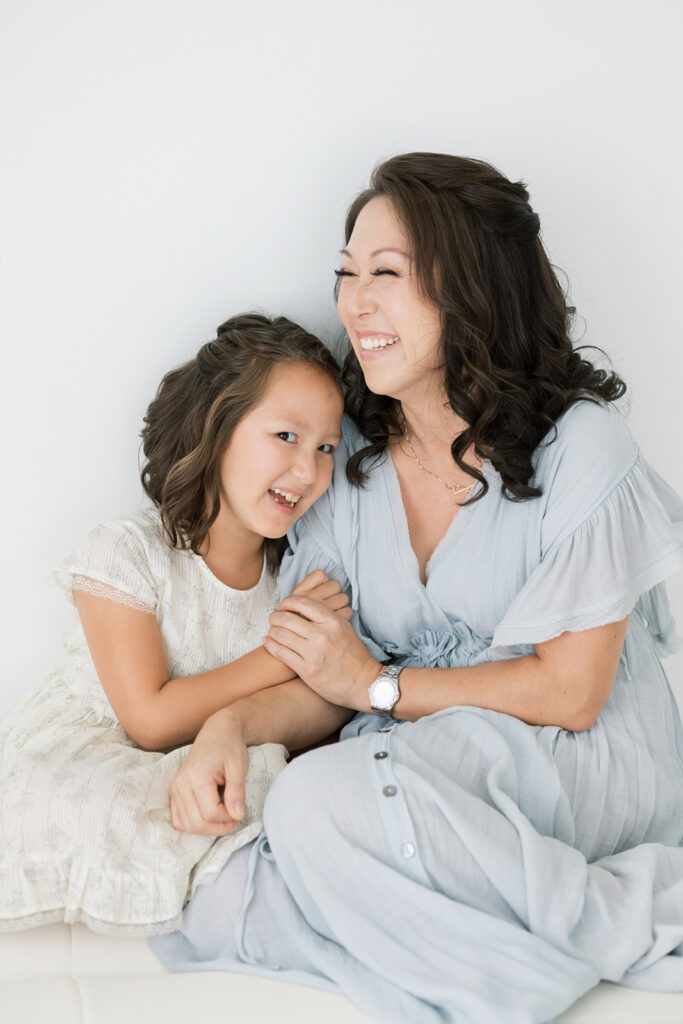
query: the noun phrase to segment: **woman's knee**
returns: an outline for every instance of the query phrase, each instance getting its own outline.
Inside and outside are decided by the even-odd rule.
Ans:
[[[299,840],[305,835],[307,844],[315,835],[324,836],[339,828],[344,806],[353,798],[353,777],[359,772],[351,749],[340,749],[347,744],[340,744],[311,751],[295,759],[277,778],[267,798],[264,810],[264,828],[273,847]]]

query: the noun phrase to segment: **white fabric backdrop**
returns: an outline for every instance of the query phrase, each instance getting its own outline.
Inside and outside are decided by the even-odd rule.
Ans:
[[[482,157],[529,183],[552,260],[566,271],[585,324],[585,340],[605,347],[631,385],[631,425],[649,460],[683,491],[680,331],[683,5],[676,0],[517,0],[410,0],[287,0],[117,0],[8,0],[0,11],[0,269],[2,349],[1,527],[7,553],[2,593],[3,655],[0,715],[56,660],[64,617],[61,598],[45,578],[92,522],[138,504],[137,453],[142,414],[164,371],[196,350],[228,314],[251,308],[290,315],[330,339],[337,329],[331,293],[345,207],[379,159],[406,150],[429,149]],[[683,694],[683,658],[668,663],[678,692]],[[674,587],[675,604],[683,620],[683,582]]]

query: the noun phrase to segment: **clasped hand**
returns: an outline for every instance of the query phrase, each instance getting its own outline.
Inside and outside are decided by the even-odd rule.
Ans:
[[[284,599],[270,617],[270,630],[262,642],[266,650],[289,667],[314,691],[333,704],[358,710],[369,710],[368,688],[381,671],[381,666],[370,654],[350,624],[351,611],[347,606],[335,611],[328,605],[295,591]]]
[[[248,751],[244,727],[252,711],[248,697],[215,713],[204,724],[170,787],[170,807],[172,824],[176,829],[197,834],[220,836],[229,834],[245,814],[245,780],[248,767]],[[317,658],[316,652],[328,653],[333,664],[342,665],[340,679],[348,679],[349,668],[370,657],[349,623],[351,616],[347,598],[337,583],[317,569],[303,580],[275,615],[285,614],[284,605],[297,599],[305,602],[300,613],[291,607],[286,613],[299,630],[306,628],[312,635],[321,626],[316,640],[301,653],[287,646],[288,641],[299,647],[300,634],[287,629],[287,621],[270,626],[282,631],[279,639],[266,638],[263,645],[291,668],[294,658],[301,667],[301,677],[313,689],[318,685],[322,694],[325,687],[325,670],[308,671],[310,658]],[[335,688],[340,704],[347,704],[347,693],[339,683]],[[315,609],[324,614],[321,623],[314,616]],[[329,701],[336,703],[335,697],[329,696]]]

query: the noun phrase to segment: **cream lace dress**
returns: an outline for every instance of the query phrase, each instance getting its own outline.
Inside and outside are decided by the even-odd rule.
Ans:
[[[247,816],[231,835],[217,840],[174,831],[170,821],[168,788],[189,747],[183,747],[166,754],[140,750],[118,722],[97,677],[76,609],[71,607],[71,622],[64,636],[65,658],[0,726],[0,930],[20,929],[55,921],[81,921],[101,932],[153,934],[172,929],[196,884],[213,879],[233,852],[260,833],[263,801],[275,777],[285,765],[286,749],[274,743],[251,749],[247,787]],[[265,570],[255,588],[237,591],[221,583],[197,554],[170,549],[162,537],[156,511],[146,510],[96,526],[53,576],[71,600],[73,589],[85,590],[155,615],[161,631],[169,678],[198,674],[229,662],[259,646],[278,596],[276,580]]]

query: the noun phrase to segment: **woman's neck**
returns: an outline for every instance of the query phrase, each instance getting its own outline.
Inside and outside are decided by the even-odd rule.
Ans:
[[[400,403],[399,419],[403,421],[404,429],[411,438],[416,440],[422,448],[437,453],[442,450],[450,451],[453,440],[467,428],[467,423],[451,409],[444,396],[430,402],[411,403],[407,401]]]

